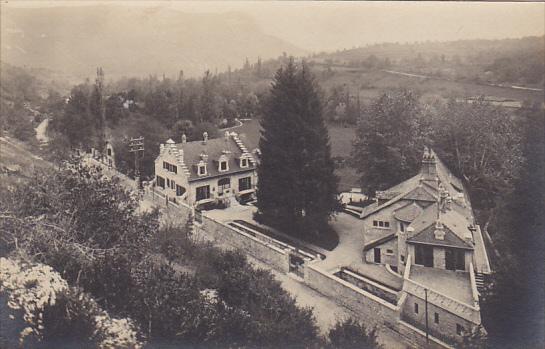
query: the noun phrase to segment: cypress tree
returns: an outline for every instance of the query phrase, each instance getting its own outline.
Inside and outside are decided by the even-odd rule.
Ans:
[[[259,185],[257,194],[259,211],[255,218],[266,224],[280,228],[289,233],[298,235],[317,234],[325,227],[337,204],[337,179],[334,173],[334,164],[331,158],[329,138],[322,111],[322,105],[317,86],[311,73],[305,65],[297,67],[291,59],[286,66],[279,69],[276,73],[270,97],[265,106],[262,122],[262,136],[260,141],[261,161],[258,171]]]

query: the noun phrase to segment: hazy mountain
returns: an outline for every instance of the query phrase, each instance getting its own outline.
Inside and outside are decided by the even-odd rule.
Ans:
[[[97,66],[102,66],[109,77],[129,76],[164,73],[172,76],[182,69],[186,75],[197,75],[208,69],[225,70],[229,64],[238,68],[248,56],[252,62],[259,56],[265,59],[279,56],[284,52],[295,55],[305,54],[304,50],[273,36],[265,34],[251,18],[240,13],[206,14],[190,14],[163,8],[124,7],[118,6],[87,6],[85,7],[21,8],[2,7],[1,28],[1,60],[11,63],[58,70],[78,76],[93,76]]]

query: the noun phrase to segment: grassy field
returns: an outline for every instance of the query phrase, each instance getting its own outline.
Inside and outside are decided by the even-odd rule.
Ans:
[[[543,103],[544,97],[543,91],[533,91],[517,89],[466,82],[454,81],[432,78],[424,78],[405,76],[377,70],[369,71],[362,69],[333,67],[334,74],[327,78],[323,77],[318,79],[323,90],[328,90],[334,86],[346,85],[352,95],[359,93],[361,99],[364,103],[378,96],[382,93],[397,88],[405,88],[417,91],[425,98],[435,97],[448,98],[452,97],[459,98],[474,97],[484,95],[492,99],[523,102],[528,101]],[[315,68],[316,75],[320,76],[322,68]]]
[[[334,125],[328,125],[329,134],[332,154],[333,157],[342,157],[346,159],[350,156],[352,148],[352,143],[355,136],[355,131],[353,127],[345,127]],[[260,129],[258,120],[247,120],[249,121],[244,121],[242,126],[231,129],[231,131],[237,132],[245,141],[250,140],[249,149],[255,146],[257,147],[260,135],[259,134]],[[357,182],[359,177],[356,173],[355,170],[347,166],[336,169],[335,173],[339,176],[339,190],[345,191],[358,186]]]

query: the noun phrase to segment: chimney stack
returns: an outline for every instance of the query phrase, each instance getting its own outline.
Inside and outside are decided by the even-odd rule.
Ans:
[[[186,143],[187,141],[187,136],[184,134],[182,134],[182,143]]]
[[[422,160],[422,164],[421,171],[423,180],[436,180],[437,176],[437,173],[435,157],[434,153],[431,151],[426,147],[425,147],[423,156]]]
[[[203,144],[206,144],[208,140],[208,133],[205,131],[203,134]]]

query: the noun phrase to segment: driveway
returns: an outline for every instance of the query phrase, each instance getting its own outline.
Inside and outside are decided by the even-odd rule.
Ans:
[[[369,263],[364,262],[362,251],[364,243],[363,224],[362,220],[342,212],[337,214],[331,224],[339,236],[339,245],[332,251],[326,253],[326,259],[315,264],[315,266],[326,272],[330,272],[337,268],[343,267],[347,267],[363,275],[396,289],[400,289],[402,284],[402,278],[387,270],[384,265]]]

